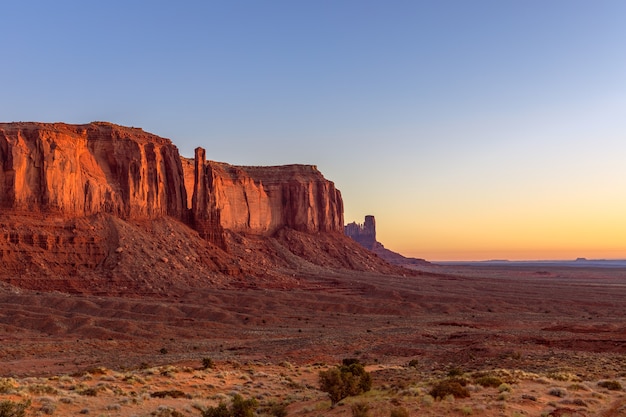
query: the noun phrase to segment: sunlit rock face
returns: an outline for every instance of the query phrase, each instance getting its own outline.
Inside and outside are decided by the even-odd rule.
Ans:
[[[197,148],[193,159],[182,158],[170,140],[136,129],[100,122],[81,125],[30,123],[0,123],[0,208],[15,212],[53,212],[69,217],[78,217],[107,212],[123,219],[146,219],[168,216],[187,223],[209,241],[222,245],[225,230],[269,236],[284,227],[306,232],[343,232],[343,205],[340,192],[312,165],[295,165],[260,167],[246,167],[208,161],[205,149]]]
[[[166,215],[183,219],[186,209],[186,194],[178,150],[170,141],[134,128],[128,128],[106,123],[94,123],[83,125],[28,123],[0,123],[0,205],[6,209],[22,211],[55,211],[70,216],[82,216],[105,212],[124,218],[148,218]]]
[[[193,215],[196,222],[219,218],[219,227],[233,231],[269,235],[284,227],[307,232],[343,232],[343,206],[341,195],[332,182],[325,179],[315,166],[305,165],[294,165],[259,167],[236,166],[204,160],[204,150],[196,149],[194,172],[200,176],[194,180]],[[185,174],[190,185],[191,172]],[[187,170],[191,170],[191,164],[183,164]]]

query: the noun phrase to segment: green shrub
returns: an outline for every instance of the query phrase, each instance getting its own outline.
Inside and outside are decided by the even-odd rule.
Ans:
[[[348,360],[344,360],[344,364],[326,371],[321,371],[319,375],[320,389],[329,394],[332,405],[349,396],[353,396],[358,395],[371,389],[372,381],[370,374],[366,372],[362,364],[350,360],[349,364],[345,364]]]
[[[611,381],[600,381],[597,386],[611,390],[617,391],[622,390],[622,386],[621,385],[618,381],[613,380]]]
[[[30,407],[31,403],[30,400],[18,403],[10,400],[0,401],[0,417],[25,417],[26,409]]]
[[[230,407],[227,407],[225,403],[221,403],[216,407],[210,407],[206,410],[202,412],[202,417],[254,417],[254,412],[258,406],[258,402],[254,398],[250,399],[245,399],[237,393],[232,399]]]
[[[451,395],[455,398],[465,398],[470,397],[470,393],[462,384],[459,380],[453,379],[448,379],[441,381],[434,386],[429,393],[433,398],[438,399],[443,399],[449,395]]]

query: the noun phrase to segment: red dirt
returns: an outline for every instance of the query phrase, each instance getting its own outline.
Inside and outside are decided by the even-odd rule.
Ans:
[[[202,358],[275,361],[288,360],[296,363],[335,362],[344,357],[355,356],[370,362],[403,364],[416,357],[425,371],[444,372],[456,366],[465,370],[504,368],[546,372],[569,372],[583,377],[609,378],[626,373],[626,364],[622,359],[626,353],[626,327],[624,323],[623,302],[626,297],[626,273],[622,270],[549,269],[549,276],[524,268],[488,269],[438,267],[436,273],[411,277],[354,272],[304,273],[293,277],[288,289],[251,287],[243,276],[220,288],[172,286],[171,297],[163,294],[142,297],[102,296],[41,292],[20,289],[3,284],[0,290],[0,344],[0,375],[28,375],[69,372],[101,365],[115,369],[136,367],[143,363],[154,365]]]

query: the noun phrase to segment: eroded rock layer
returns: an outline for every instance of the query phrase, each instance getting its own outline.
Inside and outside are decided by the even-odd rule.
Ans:
[[[0,123],[0,206],[6,210],[27,212],[52,211],[71,217],[87,216],[100,213],[109,213],[124,219],[154,218],[169,216],[188,223],[206,239],[223,246],[223,230],[269,235],[283,227],[308,232],[343,232],[343,206],[340,193],[314,166],[296,165],[265,167],[240,167],[206,160],[206,150],[197,148],[194,160],[181,158],[177,149],[170,140],[143,131],[102,122],[83,125],[28,123]]]
[[[170,141],[134,128],[128,128],[106,123],[94,123],[83,125],[28,123],[2,123],[0,127],[0,204],[3,208],[18,211],[57,211],[69,216],[84,216],[99,213],[110,213],[123,218],[151,218],[166,215],[182,219],[186,212],[186,194],[178,150]]]
[[[305,165],[294,165],[259,167],[232,166],[228,164],[205,160],[205,153],[203,149],[197,148],[193,168],[190,161],[182,161],[186,171],[185,176],[189,188],[192,176],[191,169],[194,174],[193,205],[193,219],[198,230],[215,230],[216,226],[237,232],[271,235],[283,227],[306,232],[343,232],[343,205],[340,192],[336,189],[333,183],[325,179],[315,166]]]

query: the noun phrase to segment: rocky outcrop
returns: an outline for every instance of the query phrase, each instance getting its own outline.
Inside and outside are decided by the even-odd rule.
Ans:
[[[409,268],[430,265],[430,263],[420,258],[409,258],[385,248],[381,243],[377,241],[376,234],[376,222],[375,217],[371,215],[366,215],[363,224],[359,224],[355,222],[349,223],[343,228],[346,235],[358,243],[363,247],[379,256],[379,257],[392,264]]]
[[[373,250],[379,244],[376,239],[376,226],[375,217],[371,215],[366,215],[363,224],[360,224],[353,222],[345,226],[344,230],[346,235],[356,241],[368,250]]]
[[[56,211],[68,216],[84,216],[99,213],[110,213],[123,218],[151,218],[166,215],[183,219],[186,211],[186,194],[178,150],[170,141],[134,128],[127,128],[107,123],[93,123],[86,125],[27,123],[2,123],[0,127],[0,205],[5,209],[20,211]]]

